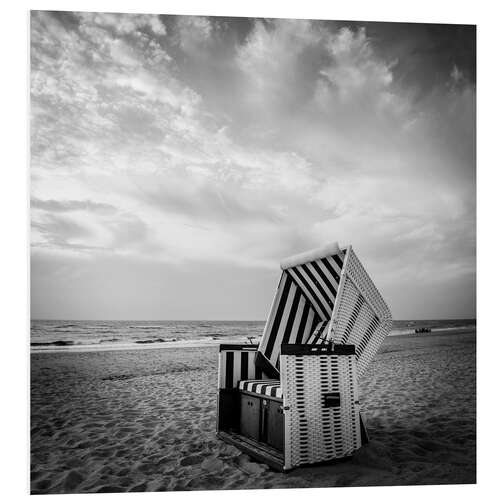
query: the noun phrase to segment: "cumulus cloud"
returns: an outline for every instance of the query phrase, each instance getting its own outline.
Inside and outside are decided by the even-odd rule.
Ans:
[[[384,93],[393,81],[390,65],[375,57],[364,28],[360,28],[356,33],[347,28],[342,28],[330,38],[327,43],[328,51],[332,62],[325,68],[320,71],[320,75],[325,78],[317,80],[320,86],[326,81],[329,88],[338,95],[339,99],[353,99],[364,92],[377,93],[379,97],[384,98]]]
[[[194,52],[202,46],[207,43],[211,36],[214,28],[210,19],[205,17],[197,16],[181,16],[176,19],[176,26],[178,34],[178,42],[184,51],[189,52]]]
[[[82,13],[81,15],[88,24],[95,24],[98,26],[108,27],[114,30],[119,34],[123,35],[133,33],[141,29],[149,28],[153,34],[161,36],[166,34],[166,30],[164,25],[158,16],[152,15],[129,14],[109,13]]]

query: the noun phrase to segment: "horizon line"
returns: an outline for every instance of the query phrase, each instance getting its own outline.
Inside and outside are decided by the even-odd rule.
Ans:
[[[136,322],[143,321],[154,321],[158,322],[165,321],[179,322],[186,321],[195,321],[218,322],[225,321],[265,322],[267,319],[146,319],[142,318],[136,319],[88,319],[54,318],[28,318],[32,321],[132,321]],[[392,319],[392,321],[443,321],[472,320],[477,321],[477,317],[469,317],[465,318],[416,318]]]

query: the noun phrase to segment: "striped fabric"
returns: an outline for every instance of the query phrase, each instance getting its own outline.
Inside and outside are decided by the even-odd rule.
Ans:
[[[279,378],[279,358],[281,344],[288,343],[304,344],[309,343],[318,343],[326,340],[325,336],[330,330],[328,323],[331,317],[338,288],[345,255],[345,250],[340,253],[284,269],[270,311],[259,347],[259,353],[256,359],[257,366],[262,369],[265,374],[271,378]],[[319,335],[312,337],[313,332],[318,329]]]
[[[345,253],[341,253],[294,267],[289,268],[284,272],[287,272],[305,295],[322,321],[329,320],[331,316],[340,280],[340,276],[343,265]]]
[[[283,272],[271,308],[258,349],[259,353],[256,359],[257,366],[261,368],[270,378],[278,378],[280,347],[282,343],[294,343],[301,344],[306,343],[314,327],[319,320],[317,313],[304,294],[287,272]]]
[[[329,329],[331,321],[320,321],[316,326],[314,330],[308,339],[307,344],[322,344],[328,342],[328,337]]]
[[[223,349],[219,354],[219,372],[218,389],[227,389],[236,388],[240,380],[251,378],[264,378],[265,376],[260,369],[256,367],[255,360],[257,352],[255,349],[251,350],[239,349]]]
[[[242,390],[255,393],[260,395],[282,399],[282,391],[279,380],[242,380],[239,384],[239,389]]]

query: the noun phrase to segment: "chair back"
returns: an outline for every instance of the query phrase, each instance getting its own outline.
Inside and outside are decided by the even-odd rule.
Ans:
[[[359,364],[357,372],[362,373],[389,332],[392,324],[389,309],[375,286],[349,245],[342,250],[336,242],[323,247],[285,259],[281,264],[282,274],[268,316],[255,360],[256,366],[271,378],[279,378],[280,349],[282,344],[316,344],[320,343],[351,344],[356,345],[356,357]]]

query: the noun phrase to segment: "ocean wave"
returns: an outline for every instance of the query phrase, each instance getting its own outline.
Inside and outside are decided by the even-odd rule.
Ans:
[[[35,347],[46,346],[68,346],[75,345],[75,341],[61,340],[56,340],[58,341],[46,342],[31,342],[30,345]]]
[[[175,342],[179,339],[175,338],[166,339],[160,338],[155,338],[157,339],[136,340],[135,343],[138,344],[149,344],[156,343],[171,342]]]
[[[149,325],[144,326],[142,325],[130,325],[126,328],[132,329],[151,330],[156,330],[165,328],[165,326],[161,325],[157,325],[153,326]]]

